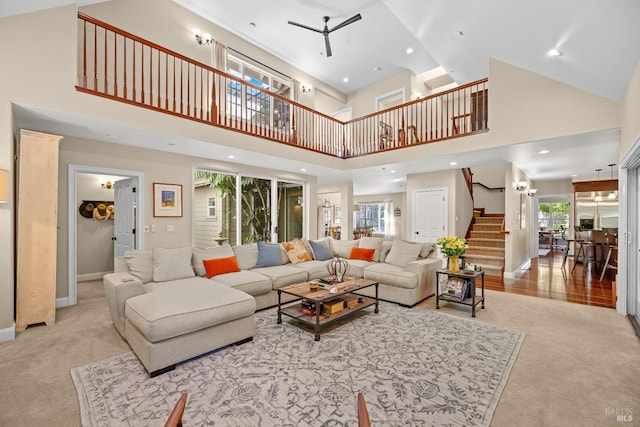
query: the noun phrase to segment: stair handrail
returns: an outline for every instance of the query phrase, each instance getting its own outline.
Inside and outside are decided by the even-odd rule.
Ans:
[[[503,217],[500,232],[502,234],[510,234],[510,231],[507,231],[505,228],[505,217]]]

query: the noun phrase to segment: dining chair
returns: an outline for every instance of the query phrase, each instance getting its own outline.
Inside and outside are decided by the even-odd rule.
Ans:
[[[186,404],[187,400],[187,393],[183,393],[175,405],[168,418],[165,424],[165,427],[182,427],[182,418]]]
[[[607,254],[605,259],[600,278],[600,281],[602,281],[606,272],[608,269],[617,270],[618,243],[617,242],[617,233],[609,236],[608,232],[605,236],[605,244],[608,248]]]
[[[365,400],[362,392],[359,392],[357,396],[358,423],[358,427],[370,427],[371,425],[367,408]]]

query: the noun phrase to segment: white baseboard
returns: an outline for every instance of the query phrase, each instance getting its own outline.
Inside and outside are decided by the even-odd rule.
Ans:
[[[79,282],[96,280],[100,280],[104,277],[103,276],[107,274],[112,273],[112,271],[109,271],[105,272],[100,272],[92,273],[77,275],[76,277],[76,281]]]
[[[69,306],[69,301],[68,297],[62,297],[56,299],[56,308],[59,308]]]
[[[522,265],[515,270],[511,272],[504,272],[503,278],[506,279],[510,280],[514,280],[518,271],[523,270],[529,269],[531,266],[531,260],[527,259]]]
[[[13,327],[2,329],[0,329],[0,342],[2,342],[11,341],[15,339],[15,321],[12,326]]]

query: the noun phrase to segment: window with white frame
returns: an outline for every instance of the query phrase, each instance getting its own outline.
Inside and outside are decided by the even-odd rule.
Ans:
[[[233,80],[228,80],[227,87],[227,98],[228,112],[232,118],[243,120],[262,127],[269,127],[282,132],[287,132],[289,128],[289,118],[290,104],[286,101],[269,96],[267,91],[287,99],[291,98],[292,91],[290,79],[280,78],[254,65],[229,55],[228,60],[227,72],[232,75],[264,90],[265,91],[253,87],[242,85]]]
[[[216,204],[216,197],[208,197],[207,200],[207,217],[210,218],[215,218],[217,217]]]
[[[391,235],[393,234],[392,219],[392,202],[371,202],[363,203],[358,203],[360,209],[355,212],[356,216],[355,224],[356,228],[370,229],[372,233],[378,234]]]

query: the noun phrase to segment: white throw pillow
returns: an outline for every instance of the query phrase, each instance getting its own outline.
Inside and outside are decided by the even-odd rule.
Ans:
[[[343,258],[349,258],[351,251],[352,247],[358,247],[359,243],[359,240],[342,240],[330,239],[330,247],[334,255],[335,256],[339,256]]]
[[[206,277],[206,271],[203,262],[205,260],[227,258],[235,255],[230,245],[226,244],[218,247],[204,249],[198,248],[192,248],[192,264],[197,276]]]
[[[380,253],[381,245],[382,247],[383,238],[379,237],[361,237],[359,245],[360,248],[375,249],[374,255],[373,256],[372,261],[379,262]]]
[[[141,281],[143,283],[147,283],[153,281],[153,257],[151,251],[133,250],[129,250],[124,253],[124,258],[130,274]]]
[[[385,260],[385,263],[395,265],[399,267],[406,268],[410,262],[417,260],[422,248],[422,243],[411,243],[398,239],[393,241],[391,249]]]
[[[191,262],[192,254],[192,247],[184,247],[182,248],[153,248],[153,282],[161,282],[194,277],[195,275]]]

